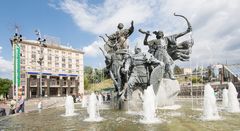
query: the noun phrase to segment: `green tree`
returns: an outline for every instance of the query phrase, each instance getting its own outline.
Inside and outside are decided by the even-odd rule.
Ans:
[[[2,95],[7,96],[7,95],[12,84],[12,81],[8,79],[4,79],[0,78],[0,95]]]
[[[105,68],[101,69],[93,68],[89,66],[85,66],[84,69],[84,75],[88,81],[90,85],[91,84],[94,83],[98,83],[105,79],[109,78],[109,75],[106,73],[108,72]]]
[[[183,70],[178,66],[176,65],[174,68],[174,74],[183,74]]]
[[[85,76],[84,77],[84,89],[86,90],[90,89],[89,79]]]
[[[202,82],[201,78],[197,77],[192,77],[192,83],[202,83]]]

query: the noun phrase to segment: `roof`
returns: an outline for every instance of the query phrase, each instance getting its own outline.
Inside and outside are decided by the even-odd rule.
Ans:
[[[232,65],[225,65],[224,67],[236,77],[238,77],[239,80],[240,78],[240,64],[236,64]]]
[[[78,49],[75,49],[69,46],[66,46],[58,44],[48,43],[46,42],[47,47],[49,48],[58,49],[70,51],[77,52],[83,54],[84,54],[84,52]],[[21,42],[21,43],[26,44],[28,44],[38,46],[39,45],[39,41],[35,40],[29,40],[23,39]]]

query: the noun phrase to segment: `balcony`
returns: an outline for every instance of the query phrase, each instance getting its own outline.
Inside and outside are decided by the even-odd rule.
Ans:
[[[37,79],[31,79],[30,82],[30,87],[37,87],[37,83],[38,83]]]
[[[54,81],[50,81],[50,87],[60,87],[60,81],[52,80]]]

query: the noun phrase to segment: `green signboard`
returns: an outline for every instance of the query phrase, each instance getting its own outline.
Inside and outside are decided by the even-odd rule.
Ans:
[[[20,77],[20,45],[19,47],[16,43],[14,46],[14,84],[16,87],[16,83],[17,81],[17,86],[19,89],[20,85],[20,80],[21,82]]]

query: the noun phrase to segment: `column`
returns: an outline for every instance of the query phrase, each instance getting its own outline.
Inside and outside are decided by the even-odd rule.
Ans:
[[[51,80],[49,75],[47,75],[47,85],[46,94],[45,92],[46,96],[50,96],[50,82]]]
[[[32,75],[26,74],[27,76],[27,84],[26,88],[27,92],[27,99],[31,98],[30,93],[31,93],[30,86],[30,76]]]
[[[75,77],[75,85],[74,92],[77,96],[78,92],[79,81],[79,77]]]
[[[72,77],[68,76],[67,79],[67,95],[70,95],[71,82],[70,78]]]
[[[60,88],[58,88],[58,96],[62,96],[62,90],[63,82],[63,78],[64,77],[60,76],[60,82],[59,80],[60,86]]]
[[[40,97],[40,75],[37,75],[37,88],[36,97]]]

